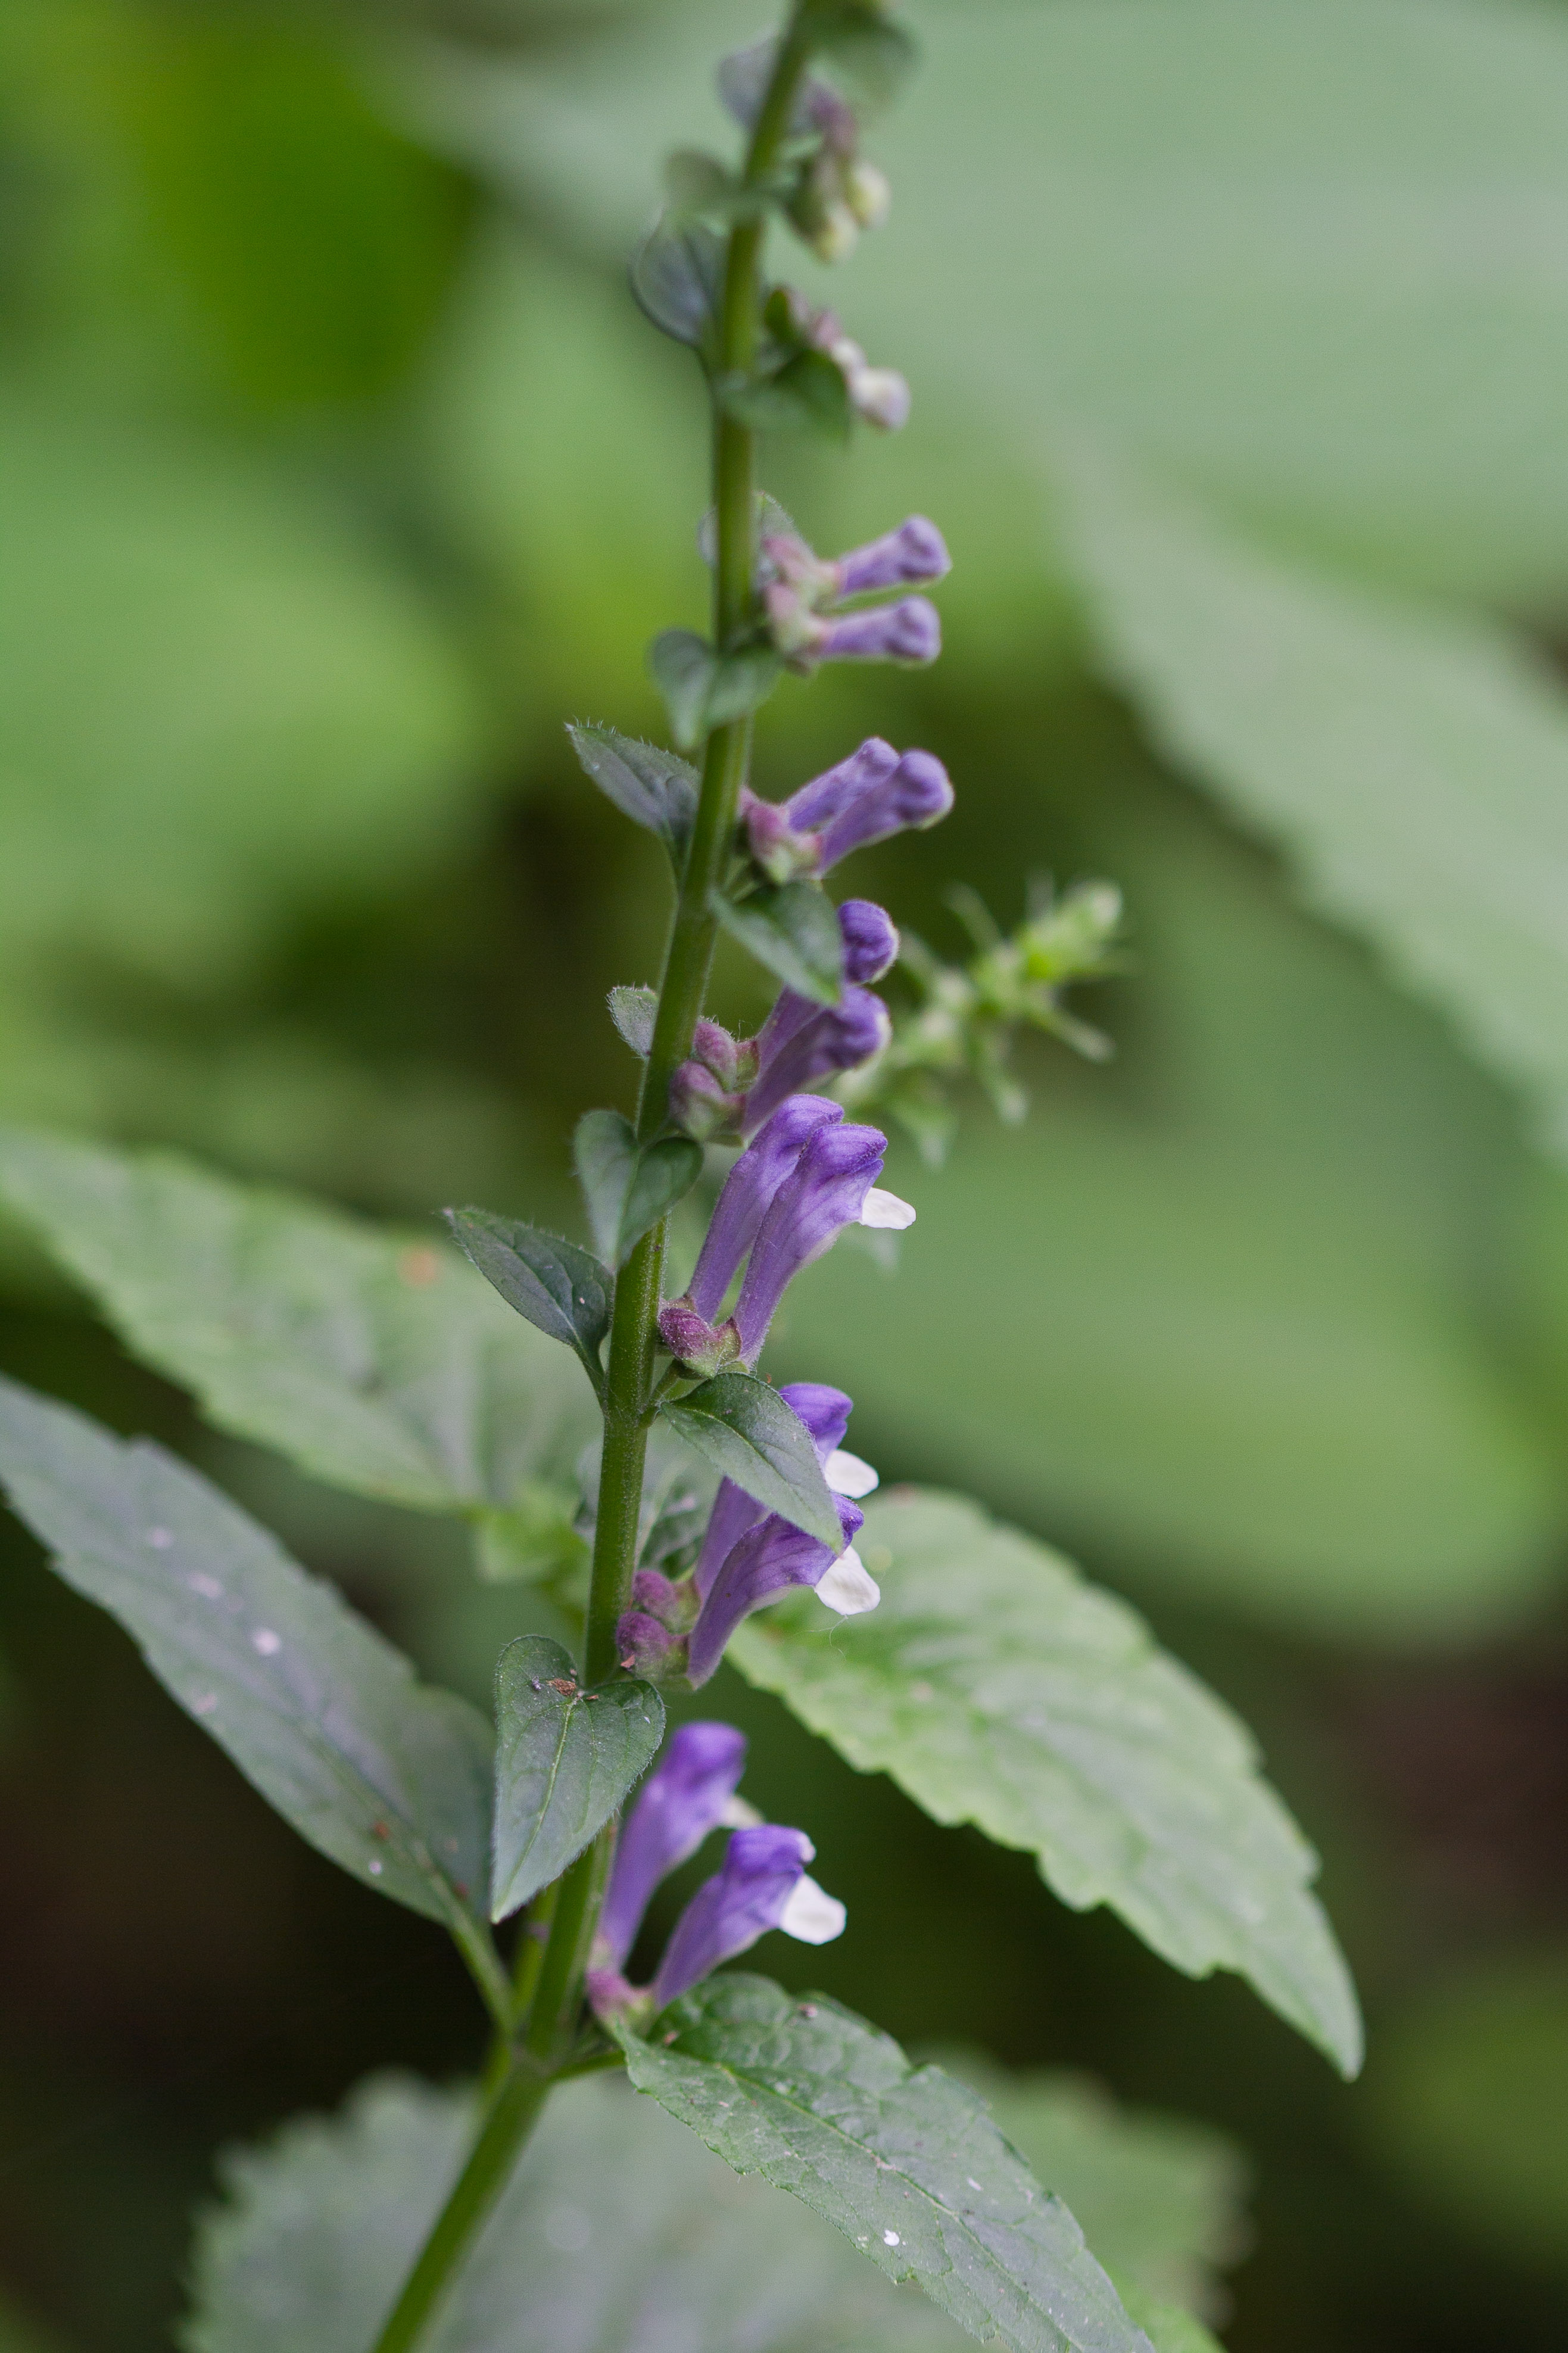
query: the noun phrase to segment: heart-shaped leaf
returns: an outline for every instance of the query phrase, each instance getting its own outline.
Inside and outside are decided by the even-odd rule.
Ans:
[[[836,1507],[807,1430],[784,1399],[763,1378],[743,1370],[721,1373],[679,1398],[666,1401],[658,1409],[677,1433],[710,1464],[769,1509],[840,1553],[845,1541]]]
[[[664,1731],[664,1704],[651,1685],[625,1678],[587,1692],[578,1686],[572,1657],[561,1645],[540,1636],[515,1639],[501,1653],[496,1668],[496,1757],[492,1918],[502,1920],[561,1874],[617,1810],[657,1754]]]

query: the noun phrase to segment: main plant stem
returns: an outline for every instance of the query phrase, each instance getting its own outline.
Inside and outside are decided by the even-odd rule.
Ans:
[[[493,2087],[474,2147],[379,2337],[373,2353],[412,2353],[468,2249],[503,2190],[555,2073],[565,2063],[613,1834],[607,1831],[556,1883],[549,1937],[515,2022],[510,2063],[489,2077]],[[636,1560],[665,1246],[663,1222],[637,1244],[617,1279],[607,1358],[599,1497],[585,1633],[584,1680],[590,1686],[607,1678],[618,1664],[616,1630],[628,1601]],[[725,877],[750,752],[749,719],[717,727],[707,738],[698,811],[673,915],[636,1124],[639,1142],[649,1142],[666,1124],[670,1076],[689,1053],[707,988],[717,929],[711,903]],[[755,588],[755,436],[727,412],[723,387],[750,375],[758,353],[764,216],[760,213],[735,224],[729,239],[713,371],[714,643],[727,652],[752,622]],[[747,152],[744,180],[758,187],[773,170],[809,56],[808,0],[795,0]]]

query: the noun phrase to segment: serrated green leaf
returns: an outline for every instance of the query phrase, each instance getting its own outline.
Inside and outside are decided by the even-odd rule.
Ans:
[[[819,884],[801,880],[777,886],[764,885],[739,902],[715,892],[710,904],[720,924],[789,988],[818,1004],[832,1005],[840,1002],[843,987],[843,943],[834,905]]]
[[[753,1374],[735,1369],[719,1374],[677,1399],[665,1400],[658,1409],[670,1427],[709,1463],[773,1511],[839,1552],[845,1544],[838,1517],[810,1436],[799,1418],[769,1383]]]
[[[57,1257],[93,1293],[132,1352],[195,1392],[205,1414],[222,1428],[277,1449],[314,1476],[360,1493],[436,1512],[510,1505],[532,1479],[570,1478],[598,1417],[566,1358],[503,1305],[454,1251],[395,1235],[270,1190],[240,1186],[170,1155],[113,1152],[14,1128],[0,1130],[0,1196],[41,1232]]]
[[[1291,854],[1304,894],[1317,910],[1372,939],[1400,981],[1443,1008],[1480,1059],[1529,1092],[1545,1140],[1568,1154],[1568,947],[1561,915],[1568,881],[1568,698],[1548,670],[1489,623],[1402,606],[1271,555],[1102,453],[1078,452],[1059,467],[1068,520],[1103,659],[1174,761],[1246,823],[1266,827]]]
[[[654,1758],[663,1736],[665,1714],[660,1695],[648,1684],[625,1677],[591,1691],[579,1688],[573,1658],[561,1645],[543,1637],[523,1636],[510,1642],[497,1660],[494,1857],[491,1917],[503,1920],[559,1875],[616,1813]]]
[[[1233,1968],[1350,2075],[1360,2066],[1362,2041],[1354,1992],[1323,1913],[1310,1891],[1318,1859],[1258,1773],[1256,1749],[1245,1728],[1186,1669],[1157,1648],[1142,1620],[1122,1603],[1087,1586],[1066,1560],[960,1498],[910,1492],[870,1504],[857,1547],[883,1592],[877,1610],[823,1630],[820,1606],[786,1601],[739,1629],[728,1653],[750,1679],[781,1694],[795,1712],[860,1769],[884,1769],[940,1822],[974,1822],[999,1842],[1034,1852],[1047,1883],[1075,1909],[1107,1902],[1156,1952],[1192,1976]]]
[[[894,2280],[915,2280],[933,2301],[975,2337],[997,2339],[1017,2353],[1150,2353],[1064,2205],[1040,2189],[972,2092],[933,2065],[914,2069],[894,2042],[825,1996],[796,1999],[760,1977],[738,1973],[715,1977],[668,2008],[645,2042],[627,2031],[621,2037],[631,2081],[689,2126],[741,2174],[758,2172],[820,2213]]]
[[[921,2295],[894,2288],[815,2215],[759,2180],[743,2181],[653,2102],[603,2078],[572,2083],[553,2094],[487,2228],[476,2241],[429,2332],[430,2353],[647,2353],[655,2345],[710,2353],[952,2353],[966,2340]],[[365,2353],[461,2165],[477,2121],[468,2095],[384,2073],[360,2085],[337,2116],[295,2118],[263,2147],[225,2151],[218,2163],[225,2202],[200,2216],[190,2272],[193,2307],[179,2334],[186,2353]]]
[[[677,754],[626,736],[604,724],[570,724],[566,731],[582,768],[617,808],[635,822],[659,836],[664,842],[678,876],[682,869],[698,803],[700,781],[696,771]]]
[[[982,2094],[1005,2137],[1022,2156],[1037,2179],[1063,2198],[1127,2303],[1135,2293],[1157,2298],[1161,2304],[1205,2313],[1214,2306],[1217,2269],[1234,2262],[1248,2243],[1244,2202],[1248,2169],[1240,2151],[1220,2132],[1189,2119],[1124,2106],[1091,2078],[1064,2072],[1010,2072],[975,2052],[935,2050],[930,2055]]]
[[[114,1616],[139,1644],[153,1673],[269,1802],[310,1843],[374,1890],[466,1936],[484,1915],[489,1881],[490,1730],[466,1700],[416,1683],[411,1664],[332,1592],[292,1563],[272,1536],[203,1478],[148,1440],[123,1442],[72,1410],[0,1380],[0,1473],[16,1511],[48,1549],[63,1579]]]
[[[632,1124],[619,1113],[603,1109],[584,1114],[574,1134],[574,1159],[595,1239],[603,1254],[618,1269],[638,1241],[689,1190],[702,1171],[702,1148],[687,1137],[666,1136],[639,1148]]]
[[[614,1281],[609,1270],[579,1246],[516,1219],[475,1208],[447,1211],[447,1221],[466,1257],[510,1306],[536,1329],[571,1347],[579,1357],[596,1393],[603,1389],[602,1345],[610,1322]]]

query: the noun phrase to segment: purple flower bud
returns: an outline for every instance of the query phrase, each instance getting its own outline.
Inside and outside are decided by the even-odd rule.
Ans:
[[[906,828],[923,829],[939,821],[952,807],[954,795],[943,764],[925,751],[912,750],[905,754],[892,772],[847,807],[822,832],[824,871],[856,849],[884,839]]]
[[[810,1841],[799,1830],[763,1824],[732,1832],[722,1870],[704,1883],[683,1911],[669,1939],[653,1989],[653,2007],[656,2012],[779,1925],[815,1852]]]
[[[729,1091],[743,1092],[754,1080],[756,1065],[755,1047],[751,1041],[741,1041],[717,1023],[704,1017],[696,1021],[692,1045],[692,1057]]]
[[[887,1139],[869,1126],[834,1124],[813,1134],[773,1199],[757,1229],[735,1312],[743,1363],[753,1366],[785,1288],[795,1275],[829,1248],[843,1226],[856,1221],[882,1166]],[[774,1123],[795,1103],[820,1102],[821,1098],[794,1097],[773,1115]],[[759,1145],[773,1124],[771,1121],[758,1140]]]
[[[632,1608],[655,1619],[669,1631],[683,1636],[695,1617],[699,1598],[689,1580],[673,1581],[656,1569],[639,1569],[634,1575],[632,1588]]]
[[[822,623],[801,656],[814,662],[840,659],[882,659],[917,666],[931,663],[940,654],[942,642],[940,617],[929,598],[912,596]]]
[[[900,933],[886,911],[874,902],[854,898],[841,903],[837,913],[845,946],[845,979],[851,984],[870,984],[881,978],[896,961],[900,947]]]
[[[805,1095],[783,1103],[731,1169],[713,1212],[685,1303],[710,1324],[717,1315],[734,1274],[753,1241],[775,1194],[795,1168],[805,1145],[819,1129],[843,1120],[842,1108],[819,1097]]]
[[[764,1507],[727,1478],[719,1487],[691,1582],[704,1602],[726,1557],[743,1535],[766,1516]],[[808,1429],[819,1462],[826,1468],[842,1443],[854,1406],[847,1393],[822,1383],[783,1384],[778,1393]]]
[[[846,379],[851,406],[864,421],[885,432],[900,431],[910,417],[912,403],[909,381],[898,371],[862,364],[847,372]]]
[[[622,1613],[616,1627],[616,1645],[618,1661],[624,1669],[655,1684],[670,1680],[684,1671],[686,1661],[686,1641],[665,1627],[658,1619],[644,1611],[629,1609]]]
[[[764,1060],[761,1076],[746,1100],[739,1121],[743,1134],[768,1116],[784,1098],[807,1088],[827,1073],[856,1068],[887,1047],[891,1036],[891,1019],[882,1000],[865,988],[850,987],[837,1008],[811,1007],[808,1018],[798,1025],[784,1048]]]
[[[740,1353],[738,1330],[731,1318],[716,1328],[691,1307],[689,1299],[665,1303],[658,1312],[658,1330],[661,1343],[677,1361],[700,1377],[710,1377],[737,1361]]]
[[[668,1094],[668,1111],[671,1123],[687,1135],[702,1144],[737,1130],[748,1098],[745,1092],[729,1091],[704,1063],[693,1059],[680,1063],[671,1077]]]
[[[870,790],[894,774],[900,765],[900,755],[892,745],[879,737],[867,738],[847,758],[797,789],[778,809],[791,829],[797,833],[819,832]]]
[[[837,595],[845,598],[894,586],[936,582],[951,570],[951,559],[940,530],[925,517],[912,516],[893,532],[837,559]]]
[[[835,1549],[791,1525],[778,1514],[769,1514],[743,1534],[728,1552],[710,1587],[690,1635],[687,1672],[694,1688],[711,1677],[736,1627],[749,1615],[791,1586],[816,1587],[837,1556]],[[834,1497],[846,1546],[861,1526],[864,1516],[853,1501]]]
[[[647,1778],[620,1831],[595,1940],[595,1961],[617,1970],[624,1967],[654,1891],[661,1881],[696,1851],[709,1832],[720,1824],[742,1776],[747,1745],[743,1734],[725,1724],[700,1721],[685,1724],[674,1734],[660,1763]]]

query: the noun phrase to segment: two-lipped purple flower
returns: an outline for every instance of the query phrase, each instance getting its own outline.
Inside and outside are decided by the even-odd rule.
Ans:
[[[883,659],[923,666],[941,652],[941,622],[935,607],[924,596],[905,596],[891,603],[845,613],[846,601],[892,588],[936,583],[952,566],[941,532],[926,518],[914,516],[890,533],[833,561],[824,561],[798,537],[787,533],[768,533],[761,544],[767,575],[763,599],[774,648],[793,668],[809,672],[824,660]]]
[[[589,1965],[588,1990],[599,2017],[656,2012],[775,1927],[813,1945],[827,1942],[843,1931],[845,1909],[805,1874],[815,1850],[802,1831],[762,1822],[736,1796],[747,1746],[743,1735],[723,1724],[697,1721],[679,1727],[621,1828]],[[722,1868],[700,1887],[677,1921],[651,1985],[638,1990],[623,1974],[651,1898],[663,1879],[697,1852],[710,1831],[730,1822],[733,1827]]]
[[[689,1577],[673,1581],[656,1570],[639,1570],[634,1579],[631,1607],[620,1620],[616,1640],[623,1664],[656,1681],[683,1673],[693,1688],[710,1680],[732,1633],[747,1616],[795,1586],[813,1588],[823,1602],[844,1617],[875,1609],[881,1594],[851,1542],[864,1520],[856,1501],[879,1484],[875,1470],[842,1447],[853,1402],[843,1391],[822,1384],[797,1382],[778,1391],[808,1430],[837,1509],[843,1541],[838,1550],[810,1535],[726,1479],[720,1485],[694,1568]]]

